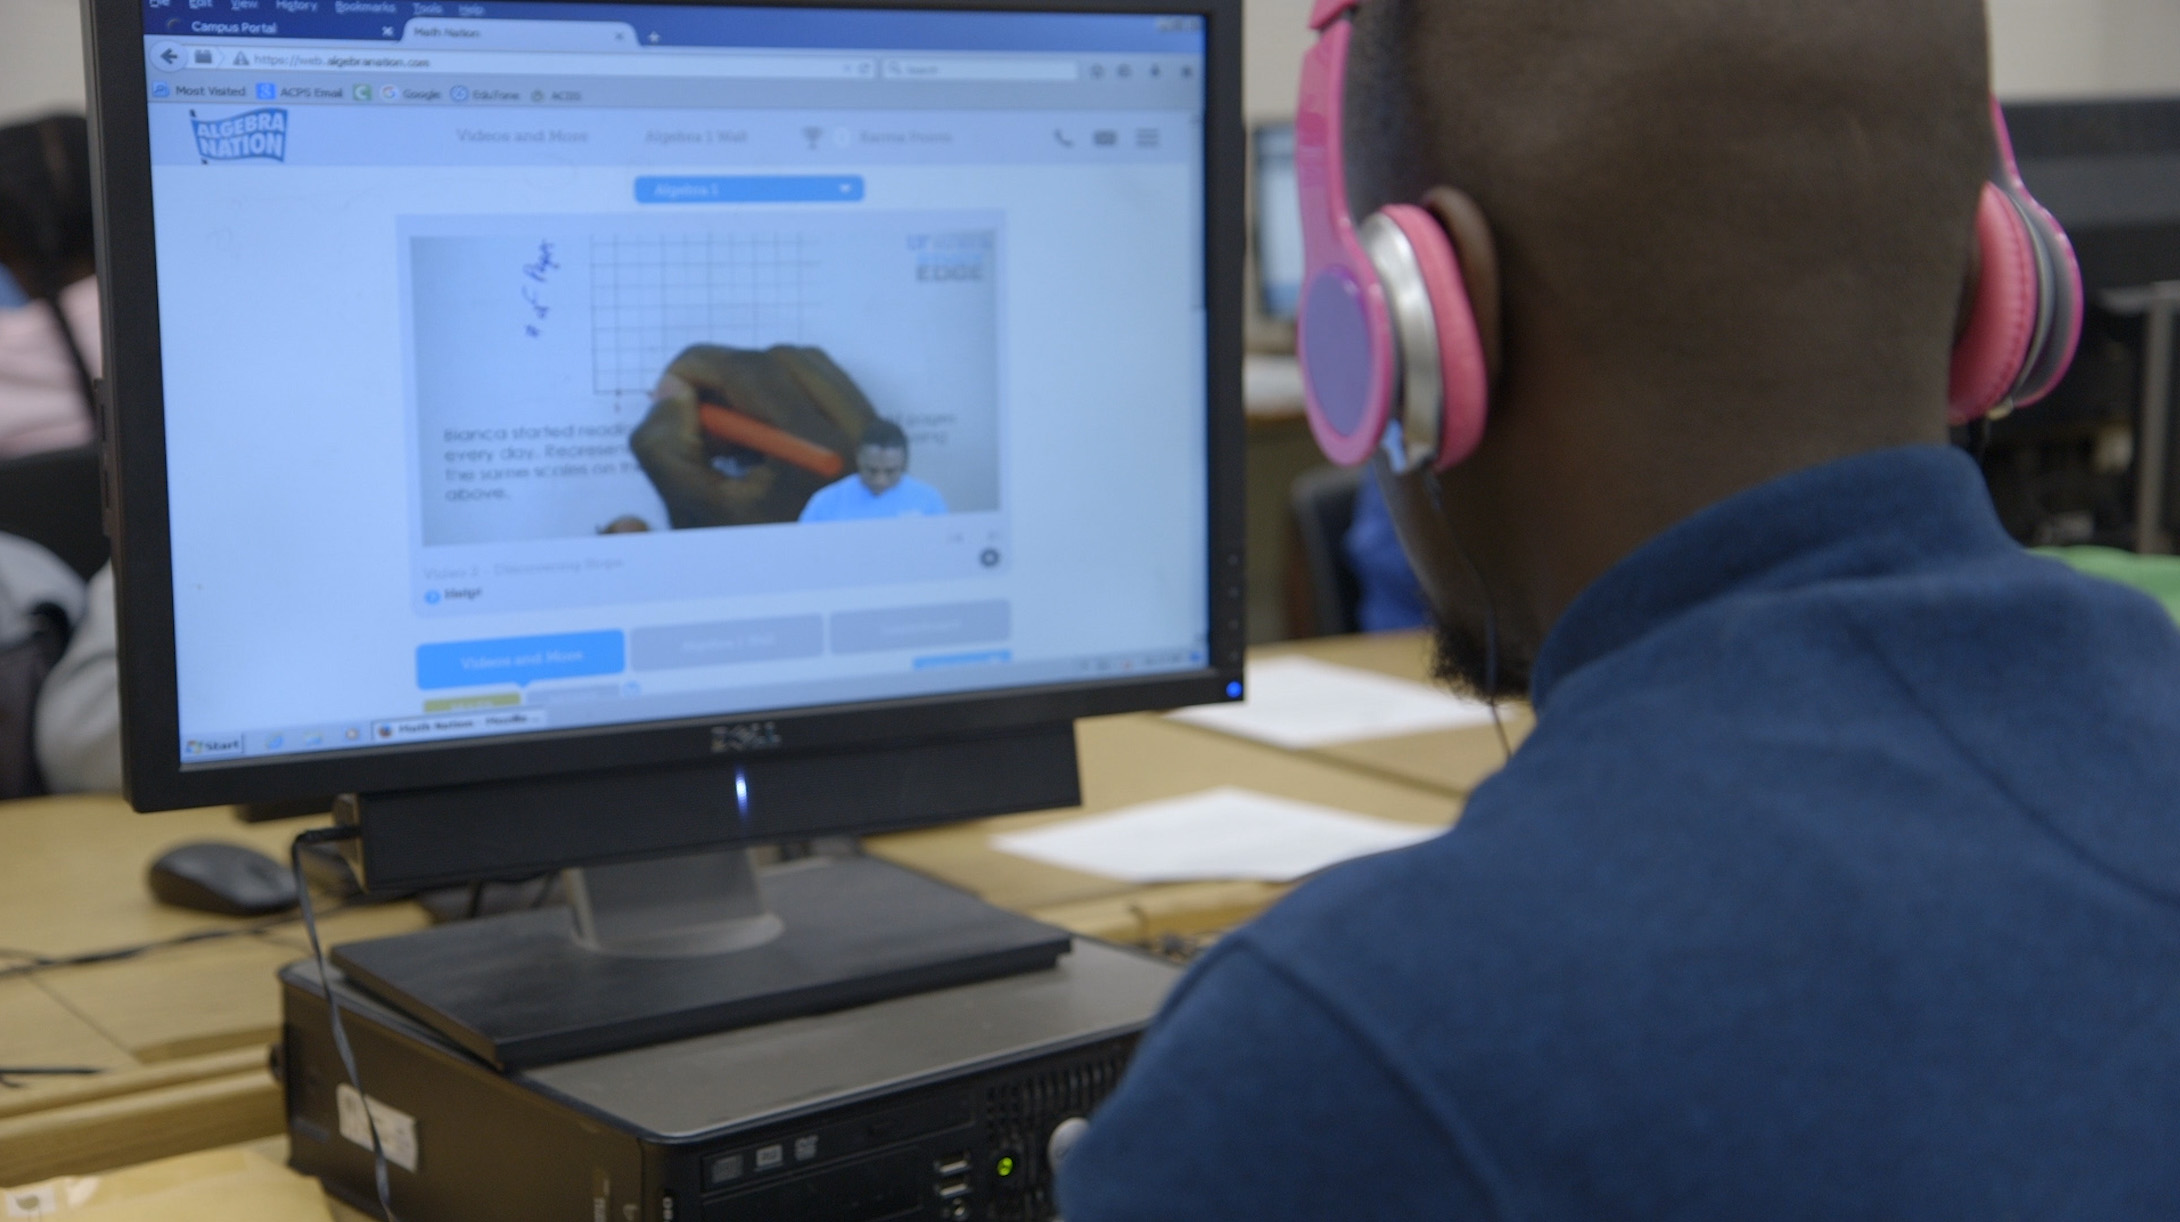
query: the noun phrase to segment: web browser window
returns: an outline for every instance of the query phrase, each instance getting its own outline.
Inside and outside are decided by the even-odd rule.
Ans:
[[[149,0],[144,9],[184,766],[444,739],[779,710],[1203,667],[1209,612],[1202,28],[1195,17],[340,0]]]

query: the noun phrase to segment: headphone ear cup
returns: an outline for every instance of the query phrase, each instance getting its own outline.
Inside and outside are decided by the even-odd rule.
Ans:
[[[2083,322],[2085,297],[2078,260],[2063,226],[2023,188],[2006,192],[2021,217],[2037,258],[2041,287],[2039,327],[2010,397],[2016,406],[2029,406],[2047,397],[2064,377],[2078,350]]]
[[[1949,420],[1957,426],[1982,418],[2012,396],[2033,348],[2047,325],[2039,252],[2022,213],[1996,184],[1985,183],[1979,203],[1975,229],[1981,266],[1968,322],[1953,350],[1949,391]]]
[[[1380,211],[1400,230],[1414,253],[1416,268],[1428,298],[1431,329],[1435,332],[1441,387],[1433,468],[1443,471],[1467,459],[1481,442],[1488,416],[1489,388],[1487,369],[1474,311],[1453,243],[1436,217],[1423,207],[1402,204],[1388,206]]]

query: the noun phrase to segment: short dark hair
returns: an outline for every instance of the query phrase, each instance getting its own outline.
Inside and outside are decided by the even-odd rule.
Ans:
[[[880,418],[865,426],[858,443],[859,448],[896,449],[906,452],[908,448],[908,438],[901,426],[892,421]]]
[[[1756,386],[1781,378],[1781,352],[1813,353],[1833,331],[1851,337],[1857,360],[1943,372],[1968,263],[1976,204],[1994,155],[1983,0],[1588,0],[1580,5],[1519,0],[1372,0],[1357,17],[1346,114],[1356,215],[1445,183],[1473,197],[1494,228],[1509,316],[1509,346],[1518,353],[1540,313],[1602,360],[1625,370],[1699,370],[1708,383]],[[1649,378],[1690,426],[1704,417],[1678,385]],[[1890,403],[1850,410],[1897,413]]]

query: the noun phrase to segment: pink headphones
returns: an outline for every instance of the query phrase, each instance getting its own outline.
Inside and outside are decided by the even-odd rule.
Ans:
[[[1419,205],[1391,204],[1355,225],[1346,194],[1342,118],[1352,14],[1364,0],[1317,0],[1310,22],[1320,37],[1304,61],[1296,127],[1296,157],[1305,247],[1305,289],[1300,307],[1298,340],[1311,428],[1329,458],[1346,465],[1360,464],[1382,445],[1398,470],[1450,468],[1472,454],[1484,432],[1490,394],[1481,344],[1453,246],[1436,218]],[[2032,198],[2020,175],[2003,115],[1993,100],[1998,162],[1980,201],[1976,225],[1982,268],[1967,324],[1953,352],[1948,414],[1955,425],[2044,398],[2072,361],[2081,331],[2083,290],[2072,246],[2058,222]]]

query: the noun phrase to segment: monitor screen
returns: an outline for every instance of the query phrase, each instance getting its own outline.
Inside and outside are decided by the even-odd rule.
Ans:
[[[144,0],[142,58],[172,608],[173,760],[182,773],[688,721],[1183,675],[1215,668],[1203,17],[1180,14],[283,0]]]
[[[1261,125],[1254,134],[1255,258],[1260,312],[1268,319],[1291,322],[1296,316],[1305,269],[1295,162],[1294,128],[1291,122]]]

